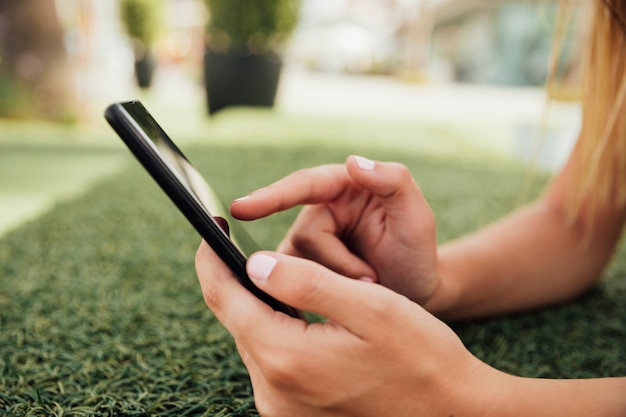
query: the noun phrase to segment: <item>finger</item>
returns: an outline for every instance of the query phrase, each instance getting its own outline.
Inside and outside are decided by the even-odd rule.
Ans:
[[[269,320],[275,312],[268,306],[257,298],[240,284],[230,270],[213,251],[207,243],[203,240],[196,255],[196,269],[205,302],[216,317],[237,340],[245,345],[247,335],[251,334],[251,329],[257,321]]]
[[[323,165],[294,172],[286,177],[268,186],[255,191],[247,196],[236,200],[232,204],[230,210],[233,217],[243,220],[251,220],[256,219],[303,204],[316,204],[331,201],[343,192],[353,182],[347,173],[344,165]]]
[[[372,267],[351,251],[337,235],[337,227],[334,217],[326,205],[310,205],[303,208],[287,235],[280,245],[278,251],[286,254],[305,258],[315,261],[340,274],[352,278],[368,277],[372,281],[376,281],[376,272]]]
[[[242,286],[230,270],[215,253],[206,242],[203,240],[196,255],[196,269],[205,302],[215,316],[233,336],[240,347],[245,347],[249,350],[260,339],[276,341],[280,341],[303,331],[307,325],[305,321],[291,317],[283,313],[274,310]]]
[[[388,236],[393,236],[395,246],[400,247],[414,248],[416,237],[422,237],[428,240],[428,247],[435,247],[432,241],[436,241],[436,224],[434,215],[420,188],[414,180],[410,171],[407,167],[399,163],[374,161],[358,156],[349,156],[346,163],[348,173],[358,186],[363,187],[378,198],[379,202],[384,209],[385,224],[389,232]]]
[[[388,216],[400,218],[405,222],[408,208],[412,211],[411,215],[420,215],[422,211],[431,212],[420,188],[414,180],[411,173],[407,167],[398,163],[373,161],[359,156],[351,155],[346,162],[347,170],[352,179],[359,185],[380,198]]]
[[[226,234],[230,236],[229,224],[228,224],[227,220],[222,217],[218,216],[214,216],[214,220]]]
[[[259,252],[250,257],[247,264],[248,274],[259,288],[278,299],[297,308],[319,314],[341,325],[353,333],[364,338],[372,336],[372,332],[385,322],[387,317],[397,315],[397,310],[413,304],[405,298],[379,285],[357,280],[350,280],[314,262],[277,253]]]

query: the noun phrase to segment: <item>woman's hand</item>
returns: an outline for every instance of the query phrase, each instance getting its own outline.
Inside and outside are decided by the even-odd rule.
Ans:
[[[436,231],[434,216],[420,189],[405,166],[397,163],[375,162],[361,157],[350,156],[345,165],[327,165],[298,171],[269,186],[256,191],[232,203],[231,212],[235,218],[249,220],[260,218],[299,205],[306,205],[279,247],[280,252],[313,260],[345,276],[375,281],[400,293],[419,303],[425,303],[436,291],[438,283]]]
[[[206,303],[234,337],[241,356],[250,374],[258,411],[264,416],[337,416],[368,416],[467,415],[476,399],[489,401],[484,392],[479,395],[476,391],[488,388],[494,371],[472,356],[453,332],[445,324],[405,297],[377,284],[348,279],[314,262],[277,253],[259,252],[248,260],[247,270],[254,283],[265,292],[299,309],[318,313],[330,319],[325,323],[309,324],[273,310],[242,287],[204,241],[197,254],[196,267]]]

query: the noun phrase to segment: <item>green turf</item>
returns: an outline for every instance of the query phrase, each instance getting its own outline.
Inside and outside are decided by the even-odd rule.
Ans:
[[[244,416],[255,415],[250,383],[229,335],[204,306],[192,263],[199,238],[137,164],[130,164],[125,172],[101,183],[83,196],[57,205],[52,211],[0,239],[0,415],[127,416],[168,415]],[[436,213],[441,242],[466,233],[514,208],[526,173],[496,165],[448,160],[401,149],[383,151],[378,147],[354,144],[349,147],[312,145],[264,145],[228,146],[229,145],[185,147],[189,157],[227,200],[238,197],[297,168],[344,159],[347,154],[357,152],[373,158],[398,160],[410,166]],[[603,281],[593,291],[574,303],[534,313],[454,325],[464,341],[475,354],[497,367],[519,375],[549,377],[576,377],[626,375],[626,350],[625,255],[620,251]],[[289,212],[245,225],[262,246],[270,248],[277,243],[296,213]]]
[[[127,154],[121,149],[113,149],[106,147],[85,146],[79,147],[66,144],[40,144],[3,143],[0,139],[0,222],[0,236],[6,231],[17,226],[26,219],[34,217],[49,209],[57,199],[68,199],[83,192],[100,179],[123,168]]]

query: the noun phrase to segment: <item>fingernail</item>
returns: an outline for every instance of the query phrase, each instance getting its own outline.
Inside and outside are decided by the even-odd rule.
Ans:
[[[241,197],[234,200],[234,202],[238,202],[248,200],[250,197],[250,195],[246,195],[248,196]]]
[[[359,156],[355,156],[355,160],[358,166],[363,170],[367,171],[371,171],[373,170],[375,166],[375,162],[369,159]]]
[[[367,276],[363,276],[359,278],[358,279],[358,280],[369,283],[374,283],[375,281],[375,279],[371,277]]]
[[[227,220],[222,217],[218,216],[214,216],[214,219],[215,221],[224,232],[228,235],[229,235],[229,225],[227,221]]]
[[[274,268],[277,263],[277,259],[267,255],[261,254],[257,254],[250,257],[247,263],[247,270],[250,277],[257,280],[262,281],[267,281]]]

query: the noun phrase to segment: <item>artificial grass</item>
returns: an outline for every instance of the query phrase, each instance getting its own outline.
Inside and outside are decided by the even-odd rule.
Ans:
[[[0,239],[0,415],[115,416],[177,415],[256,416],[248,378],[229,336],[204,305],[192,264],[199,237],[141,169],[129,159],[129,169],[105,181],[84,196],[58,205],[51,212]],[[437,214],[441,242],[468,232],[514,208],[526,174],[518,169],[437,159],[417,153],[386,151],[367,147],[265,146],[228,147],[221,146],[186,148],[189,157],[228,201],[296,169],[321,163],[342,161],[348,153],[356,152],[378,159],[394,159],[408,164]],[[558,378],[626,375],[626,349],[625,256],[621,249],[602,282],[587,295],[572,303],[532,313],[453,325],[473,353],[496,367],[519,375]],[[273,248],[295,216],[293,211],[244,225],[263,247]]]
[[[79,194],[90,188],[93,183],[115,171],[124,167],[126,153],[121,149],[97,146],[77,146],[67,143],[39,144],[12,142],[4,142],[0,136],[0,213],[0,235],[23,222],[24,219],[33,218],[50,209],[58,199],[66,199]],[[5,126],[1,123],[0,130]]]

